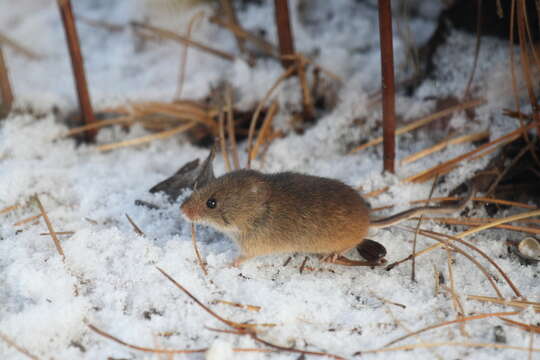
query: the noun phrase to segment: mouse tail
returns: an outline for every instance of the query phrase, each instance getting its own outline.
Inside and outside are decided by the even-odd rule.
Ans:
[[[419,216],[427,213],[432,214],[447,214],[463,210],[465,207],[473,197],[475,193],[475,188],[471,182],[468,186],[469,190],[465,197],[463,197],[456,205],[442,206],[425,206],[412,208],[384,218],[370,220],[370,227],[379,228],[383,228],[391,226],[413,217]]]

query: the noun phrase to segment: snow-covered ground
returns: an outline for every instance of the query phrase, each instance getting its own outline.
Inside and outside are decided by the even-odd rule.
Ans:
[[[322,270],[298,272],[304,256],[300,254],[284,267],[285,255],[253,259],[237,269],[226,266],[238,252],[230,240],[209,228],[198,227],[199,248],[208,264],[209,275],[205,277],[195,261],[189,224],[180,217],[179,202],[170,205],[162,194],[148,194],[148,189],[194,158],[205,158],[208,150],[192,146],[183,136],[103,153],[91,145],[76,146],[74,139],[58,139],[68,128],[59,120],[77,104],[60,15],[54,1],[20,0],[0,7],[0,31],[42,56],[40,60],[32,60],[4,46],[16,100],[14,112],[0,123],[0,209],[19,203],[20,208],[0,216],[0,332],[41,359],[156,359],[161,357],[124,347],[89,330],[89,323],[129,343],[146,348],[213,348],[207,355],[211,359],[246,358],[292,359],[299,355],[288,353],[233,353],[231,348],[252,348],[259,346],[250,338],[207,330],[221,325],[157,272],[158,265],[207,305],[219,299],[262,307],[258,313],[218,303],[210,306],[223,317],[239,322],[273,323],[275,327],[260,327],[260,338],[288,347],[333,353],[351,359],[354,352],[375,349],[408,332],[457,317],[450,294],[444,290],[435,294],[434,272],[441,271],[448,283],[447,251],[437,250],[417,259],[417,283],[410,282],[410,262],[388,272],[383,269],[353,268],[323,264],[313,257],[307,265]],[[348,156],[350,146],[379,135],[380,110],[369,106],[371,94],[380,87],[376,1],[309,1],[289,1],[297,49],[344,79],[337,106],[302,135],[291,134],[271,144],[264,163],[255,160],[254,167],[266,171],[292,170],[336,178],[369,192],[390,185],[390,191],[370,200],[373,206],[399,205],[388,213],[404,209],[410,200],[427,198],[432,184],[402,184],[400,180],[474,148],[471,144],[454,146],[411,164],[399,167],[396,175],[381,174],[381,147],[376,147]],[[171,101],[176,90],[181,50],[177,42],[142,40],[127,26],[117,33],[79,22],[78,26],[92,99],[96,109],[141,100]],[[190,48],[183,98],[201,99],[223,79],[234,84],[238,108],[253,108],[283,71],[280,62],[261,58],[253,68],[240,59],[232,63]],[[488,129],[493,139],[517,127],[513,120],[501,117],[501,109],[511,105],[507,63],[507,41],[484,39],[476,80],[477,95],[489,101],[477,109],[474,123],[458,112],[449,124],[463,133]],[[437,52],[438,80],[425,80],[413,97],[397,96],[397,112],[406,122],[435,111],[434,97],[462,96],[473,60],[475,36],[454,31],[447,44]],[[73,1],[75,14],[124,26],[135,19],[184,33],[190,18],[199,11],[211,14],[210,6],[183,7],[174,1]],[[540,301],[539,266],[523,266],[507,253],[505,240],[520,238],[524,234],[491,229],[468,238],[498,263],[530,301]],[[456,253],[452,274],[466,315],[510,311],[514,309],[465,299],[467,295],[496,296],[487,280],[470,261]],[[366,358],[516,359],[528,356],[521,350],[450,346],[362,356]],[[466,323],[467,338],[456,325],[427,332],[399,343],[442,342],[494,343],[494,328],[503,322],[494,317]],[[381,230],[371,237],[386,246],[390,263],[410,254],[413,236],[398,229]],[[263,29],[275,41],[272,1],[259,6],[246,6],[238,15],[246,29]],[[234,36],[204,20],[193,29],[193,38],[237,54]],[[415,42],[425,41],[434,29],[439,6],[413,3],[421,16],[407,20]],[[299,85],[291,78],[275,95],[282,105],[276,123],[287,130],[289,115],[301,105]],[[429,134],[421,131],[398,138],[399,159],[434,144],[445,132],[432,128]],[[75,231],[71,236],[60,235],[65,263],[57,253],[43,220],[14,227],[15,223],[40,212],[32,198],[37,193],[56,231]],[[436,190],[434,196],[443,196],[487,163],[496,153],[455,169]],[[118,127],[100,130],[98,145],[148,134],[137,125],[127,133]],[[528,348],[530,339],[525,331],[504,325],[507,345]],[[0,340],[0,359],[24,358],[21,353]],[[399,76],[405,59],[403,42],[395,36],[396,68]],[[540,316],[529,310],[512,318],[525,323],[539,323]],[[162,207],[158,211],[134,205],[136,198],[154,202]],[[128,214],[146,234],[144,238],[135,233],[124,215]],[[507,299],[514,295],[509,287],[500,278],[497,283]],[[426,221],[423,226],[445,233],[457,232]],[[218,155],[215,164],[217,174],[224,173],[224,162]],[[486,216],[482,207],[475,207],[468,215]],[[431,239],[420,238],[418,248],[433,244]],[[511,208],[496,215],[503,216],[519,211]],[[407,308],[390,305],[381,298],[402,304]],[[200,353],[175,358],[203,358]],[[540,348],[540,338],[536,335],[534,348]]]

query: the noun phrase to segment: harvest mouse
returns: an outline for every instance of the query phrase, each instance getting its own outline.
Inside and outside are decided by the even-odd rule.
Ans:
[[[454,206],[426,206],[413,208],[385,218],[375,220],[371,219],[369,205],[355,189],[337,180],[291,172],[266,174],[253,170],[244,169],[233,171],[217,178],[213,177],[205,182],[204,186],[195,187],[195,191],[181,204],[181,210],[185,218],[192,222],[211,226],[231,237],[240,246],[241,254],[232,264],[236,266],[249,259],[257,256],[280,253],[305,252],[325,255],[335,257],[360,244],[368,233],[370,227],[380,228],[390,226],[412,217],[427,213],[451,213],[462,209],[473,196],[473,188],[469,185],[469,194]]]

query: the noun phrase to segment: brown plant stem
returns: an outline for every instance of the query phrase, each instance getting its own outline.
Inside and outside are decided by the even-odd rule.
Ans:
[[[379,0],[379,23],[381,55],[382,82],[383,104],[383,147],[384,171],[395,172],[395,134],[396,130],[395,117],[395,92],[394,75],[393,52],[392,29],[392,17],[390,0]]]
[[[57,0],[60,11],[65,32],[71,60],[74,78],[78,96],[79,108],[83,120],[85,124],[89,124],[95,122],[94,113],[92,107],[86,79],[83,60],[78,37],[76,25],[74,19],[73,12],[70,0]],[[86,131],[86,139],[92,142],[98,131],[93,129]]]

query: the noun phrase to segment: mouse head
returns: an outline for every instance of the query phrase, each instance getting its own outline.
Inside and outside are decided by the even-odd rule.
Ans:
[[[181,206],[181,210],[185,218],[192,222],[208,225],[226,233],[236,233],[244,231],[255,225],[255,223],[264,213],[270,193],[270,189],[262,174],[253,170],[237,170],[210,181],[203,186],[195,189],[191,196],[186,199]]]

